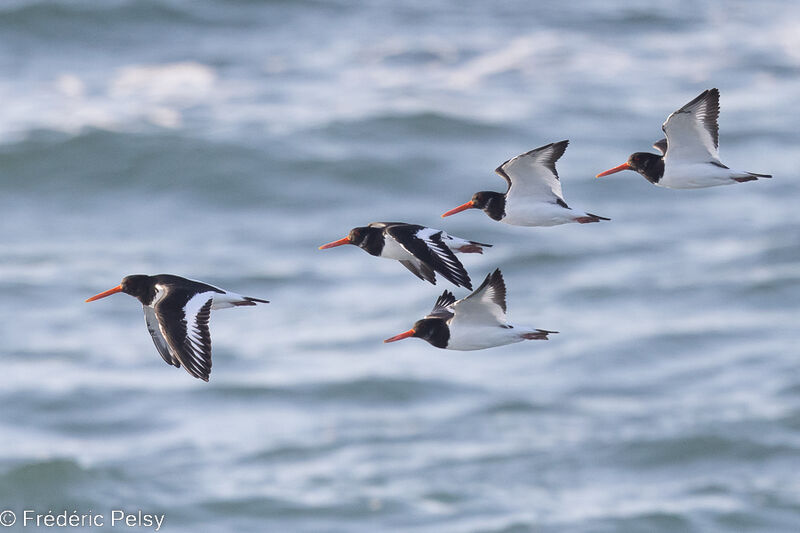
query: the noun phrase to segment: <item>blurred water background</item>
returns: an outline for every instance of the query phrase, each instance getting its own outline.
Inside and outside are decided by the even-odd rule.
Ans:
[[[800,4],[795,2],[479,1],[9,0],[0,5],[0,323],[3,384],[0,388],[0,508],[105,513],[117,508],[167,514],[161,531],[402,532],[800,532],[800,314],[800,106]],[[483,255],[462,258],[476,283],[497,266],[505,272],[511,321],[562,332],[551,339],[467,354],[437,350],[416,338],[385,346],[381,340],[409,328],[448,284],[423,284],[396,263],[373,258],[353,246],[318,252],[316,247],[374,220],[405,220],[496,245]],[[273,301],[267,306],[218,312],[213,315],[214,368],[208,385],[164,364],[148,337],[139,303],[124,294],[87,305],[82,300],[117,284],[127,273],[179,274]],[[675,191],[656,188],[634,173],[592,178],[661,137],[660,125],[669,113],[711,86],[721,90],[720,158],[733,168],[774,174],[774,179],[703,190]],[[509,228],[474,210],[443,220],[438,216],[480,190],[505,188],[492,169],[516,154],[564,138],[572,142],[558,166],[568,204],[614,219],[608,223],[541,228]]]

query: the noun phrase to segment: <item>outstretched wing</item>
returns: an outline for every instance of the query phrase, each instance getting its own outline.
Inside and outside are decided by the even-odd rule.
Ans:
[[[562,187],[556,170],[555,163],[563,154],[569,142],[565,140],[537,148],[508,160],[497,168],[496,172],[508,182],[507,194],[515,196],[535,197],[541,201],[563,202]]]
[[[166,341],[172,353],[186,370],[194,377],[208,381],[211,369],[211,341],[209,329],[209,321],[213,298],[211,293],[200,293],[189,295],[184,291],[176,290],[170,292],[155,305],[155,313],[162,336]]]
[[[662,157],[666,154],[668,147],[668,143],[666,138],[663,138],[653,143],[653,147],[661,152],[662,156]]]
[[[153,308],[149,306],[143,306],[145,319],[148,330],[159,353],[167,364],[180,368],[180,362],[172,353],[166,340],[162,334],[160,326],[155,312]]]
[[[436,280],[434,272],[430,266],[420,261],[416,262],[409,260],[399,260],[400,263],[415,275],[424,281],[430,282],[431,284],[435,284]]]
[[[473,323],[481,325],[506,325],[506,288],[501,271],[497,269],[486,277],[482,284],[472,293],[463,299],[454,303],[452,307],[460,323]]]
[[[442,240],[442,231],[420,226],[403,224],[386,227],[386,233],[392,238],[404,249],[424,264],[439,273],[453,284],[471,289],[471,283],[468,273],[452,251]],[[415,271],[407,265],[410,270]]]
[[[452,307],[456,300],[455,296],[449,291],[445,290],[437,300],[432,310],[425,318],[440,318],[446,320],[448,320],[454,316],[454,313]]]
[[[719,161],[718,154],[718,127],[719,105],[719,91],[714,88],[705,91],[686,105],[671,114],[664,123],[662,128],[666,135],[668,142],[668,149],[665,155],[665,164],[672,160],[679,163],[704,163],[712,161]]]

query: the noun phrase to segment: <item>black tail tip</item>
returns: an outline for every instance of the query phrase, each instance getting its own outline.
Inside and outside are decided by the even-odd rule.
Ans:
[[[746,182],[753,181],[764,178],[772,178],[772,175],[753,173],[748,173],[747,172],[748,176],[732,178],[737,182],[742,183]]]
[[[547,330],[538,329],[534,332],[523,334],[523,338],[527,340],[549,340],[548,335],[552,334],[556,334],[560,332]]]
[[[604,217],[589,213],[585,213],[585,216],[574,218],[577,222],[582,224],[587,223],[594,223],[602,221],[610,221],[610,218]]]
[[[269,301],[262,299],[251,297],[244,297],[244,301],[241,303],[235,305],[248,306],[252,306],[257,304],[258,303],[270,303]]]
[[[485,244],[472,241],[468,244],[460,247],[456,250],[461,253],[474,253],[483,254],[483,247],[491,247],[492,245]]]

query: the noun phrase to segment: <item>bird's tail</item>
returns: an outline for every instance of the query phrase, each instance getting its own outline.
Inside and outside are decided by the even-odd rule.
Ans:
[[[252,297],[242,297],[242,300],[237,302],[233,302],[233,306],[254,306],[258,303],[269,303],[269,301]]]
[[[756,180],[760,178],[772,178],[772,175],[755,173],[749,172],[744,172],[743,175],[733,177],[734,180],[741,183],[744,182],[752,181]]]
[[[212,300],[212,310],[222,309],[240,306],[254,306],[258,303],[270,303],[266,300],[250,297],[246,297],[235,293],[227,292],[227,293],[215,295]]]
[[[540,329],[536,329],[536,330],[522,334],[522,338],[528,340],[549,340],[548,337],[549,334],[556,334],[560,332]]]
[[[610,218],[603,217],[593,214],[589,213],[585,213],[585,216],[577,217],[576,222],[583,224],[588,223],[592,223],[599,222],[602,220],[609,221]]]
[[[491,244],[482,243],[474,241],[467,241],[467,244],[463,245],[455,250],[461,253],[474,253],[483,254],[483,247],[492,247]]]
[[[441,239],[453,252],[460,253],[477,253],[482,254],[483,250],[482,247],[491,247],[492,245],[469,240],[452,236],[442,231]]]

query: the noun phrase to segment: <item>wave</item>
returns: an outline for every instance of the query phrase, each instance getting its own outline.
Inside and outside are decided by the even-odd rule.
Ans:
[[[255,386],[251,385],[235,386],[226,385],[212,387],[210,393],[228,398],[263,399],[293,399],[299,401],[322,402],[339,402],[364,404],[410,404],[459,395],[478,393],[480,389],[441,380],[380,377],[376,376],[360,378],[338,382],[326,382],[277,387],[273,386]],[[210,391],[202,391],[203,396],[207,395]]]

